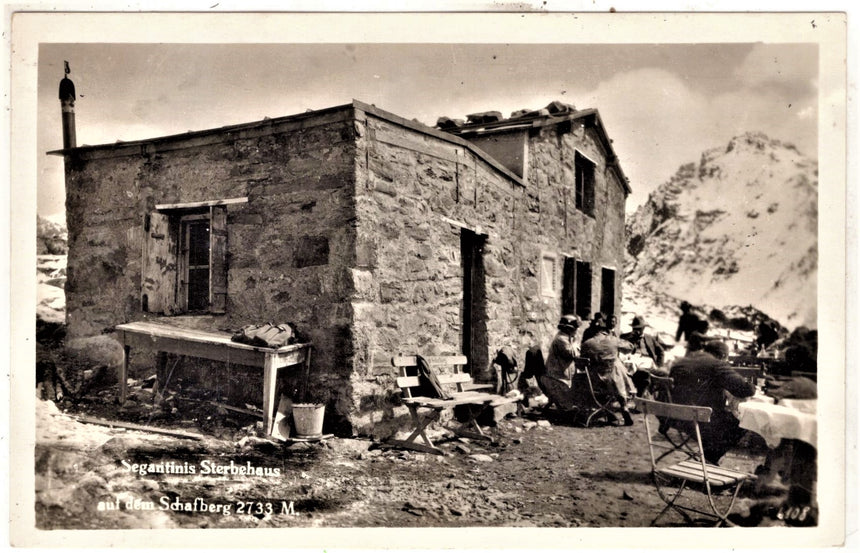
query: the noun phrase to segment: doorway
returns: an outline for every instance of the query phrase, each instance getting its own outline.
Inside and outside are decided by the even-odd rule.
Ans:
[[[463,282],[462,327],[462,353],[468,357],[467,371],[475,378],[480,379],[485,376],[489,369],[489,361],[487,327],[487,309],[485,275],[483,256],[487,235],[478,234],[467,229],[461,229],[460,240]]]

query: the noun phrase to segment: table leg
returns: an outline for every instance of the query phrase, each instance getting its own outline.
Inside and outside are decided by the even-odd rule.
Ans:
[[[263,375],[263,419],[265,436],[270,436],[272,429],[273,415],[272,410],[274,405],[275,399],[277,379],[277,369],[275,363],[275,356],[266,354],[264,362]]]
[[[124,345],[123,348],[123,361],[119,371],[118,379],[119,391],[119,400],[121,406],[125,403],[127,394],[127,377],[129,364],[130,350],[130,346]]]

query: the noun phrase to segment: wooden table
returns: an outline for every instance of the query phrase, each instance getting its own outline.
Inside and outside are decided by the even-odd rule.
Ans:
[[[301,365],[308,371],[310,366],[311,352],[311,343],[293,344],[279,348],[266,348],[248,345],[232,341],[230,333],[205,331],[177,327],[162,323],[144,322],[134,322],[117,325],[115,329],[123,346],[123,362],[119,374],[119,400],[121,405],[125,402],[127,393],[127,378],[131,347],[144,348],[151,350],[263,368],[263,421],[266,435],[271,434],[275,401],[277,373],[280,368]]]

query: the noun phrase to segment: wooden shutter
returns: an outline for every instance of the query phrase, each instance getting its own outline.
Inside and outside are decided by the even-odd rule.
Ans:
[[[227,250],[227,213],[226,206],[210,206],[210,312],[215,313],[226,313],[227,282],[227,264],[226,260]]]
[[[578,314],[576,302],[576,262],[575,258],[565,256],[564,260],[563,271],[562,302],[562,314]]]
[[[151,212],[144,223],[144,247],[142,263],[141,286],[141,309],[146,312],[171,314],[176,311],[176,282],[177,272],[176,237],[172,231],[169,216],[158,212]]]
[[[589,162],[586,167],[584,186],[584,211],[590,215],[593,215],[595,210],[595,186],[596,180],[595,169],[595,165]]]

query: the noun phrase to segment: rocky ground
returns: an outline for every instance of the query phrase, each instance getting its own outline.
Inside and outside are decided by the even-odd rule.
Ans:
[[[41,387],[39,397],[64,398],[56,403],[37,400],[35,504],[37,527],[44,529],[206,528],[283,527],[642,527],[648,525],[664,505],[653,489],[642,415],[634,415],[635,425],[581,428],[555,416],[536,413],[504,420],[488,431],[497,438],[495,444],[461,439],[437,429],[443,456],[382,448],[369,440],[332,438],[318,443],[280,442],[258,438],[260,416],[214,406],[204,391],[187,390],[153,402],[152,382],[132,381],[125,407],[115,405],[116,386],[103,383],[93,368],[84,383],[64,382],[74,388],[65,397],[59,384]],[[64,256],[43,256],[39,266],[40,357],[47,368],[65,359],[54,354],[62,335],[50,331],[63,323]],[[782,525],[776,518],[756,516],[763,512],[772,516],[784,497],[744,498],[737,510],[750,518],[742,522],[762,526]],[[751,472],[763,460],[765,445],[751,436],[740,450],[728,454],[722,465]],[[201,439],[191,439],[80,422],[83,416],[195,433]],[[664,314],[648,308],[654,330],[672,336],[675,316],[668,305]],[[203,473],[205,469],[232,464],[270,472],[256,476]],[[164,474],[164,467],[195,467],[195,474]],[[685,524],[678,514],[669,514],[659,524],[666,526]],[[637,305],[625,310],[622,325],[645,308]]]
[[[549,527],[646,527],[663,506],[650,481],[643,415],[634,415],[634,426],[574,427],[564,421],[533,416],[506,419],[490,430],[497,439],[495,444],[442,436],[439,443],[446,452],[443,456],[382,448],[368,440],[332,438],[319,443],[279,442],[253,437],[256,417],[208,408],[186,414],[187,420],[145,416],[145,409],[119,410],[108,398],[95,396],[83,399],[76,405],[37,401],[36,490],[36,525],[42,529],[133,528],[356,527],[466,527],[518,526]],[[138,421],[202,434],[197,440],[81,423],[82,415]],[[752,471],[764,456],[763,445],[752,440],[725,458],[722,465]],[[237,465],[270,472],[261,476],[203,474],[217,466],[228,466]],[[743,500],[739,511],[748,515],[752,504],[778,505],[780,498]],[[149,466],[195,467],[195,474],[164,474]],[[662,526],[684,525],[682,518],[672,513],[659,521]],[[780,520],[752,518],[749,524],[778,525]],[[219,512],[202,512],[204,505]]]

